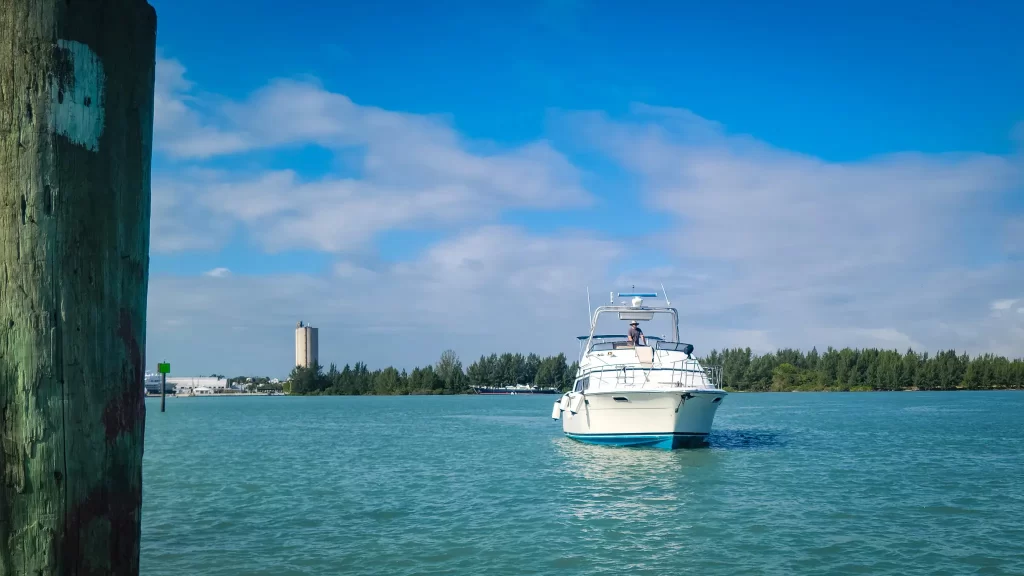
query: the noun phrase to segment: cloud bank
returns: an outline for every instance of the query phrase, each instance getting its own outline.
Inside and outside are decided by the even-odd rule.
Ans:
[[[713,325],[738,321],[763,333],[770,347],[828,345],[965,349],[1020,355],[1022,331],[1019,321],[995,322],[986,309],[991,300],[1016,293],[1024,282],[1022,270],[1001,247],[999,232],[1014,223],[998,208],[1006,196],[1021,193],[1021,167],[1010,158],[980,154],[896,154],[843,164],[775,148],[748,136],[727,134],[721,126],[685,111],[637,105],[628,117],[616,120],[595,112],[572,113],[564,121],[566,130],[620,163],[640,180],[649,209],[673,214],[678,225],[659,240],[672,251],[675,268],[689,273],[702,272],[708,277],[693,300],[695,318]]]
[[[579,171],[547,142],[538,141],[506,151],[488,143],[467,141],[438,117],[401,113],[356,104],[344,95],[329,92],[315,81],[276,80],[241,102],[222,101],[205,115],[193,104],[192,85],[184,77],[185,68],[175,60],[158,60],[155,149],[176,165],[176,170],[156,175],[153,221],[163,227],[153,230],[155,252],[214,247],[227,241],[229,227],[240,226],[259,233],[254,236],[264,250],[311,249],[337,253],[355,250],[387,230],[442,226],[493,219],[504,209],[550,210],[589,205],[592,197],[581,187]],[[356,175],[305,177],[294,169],[272,170],[243,164],[244,169],[199,169],[200,161],[263,150],[307,147],[322,147],[353,168]],[[207,232],[202,237],[176,226],[184,210],[189,224]]]
[[[622,117],[587,111],[557,114],[548,138],[514,147],[465,139],[443,117],[396,112],[358,104],[312,80],[275,80],[239,102],[198,93],[176,60],[158,61],[155,144],[161,168],[154,175],[153,249],[156,254],[218,250],[243,231],[252,250],[268,253],[305,249],[330,255],[335,265],[323,274],[236,274],[228,263],[193,277],[154,275],[151,281],[149,348],[156,355],[172,349],[196,371],[286,373],[290,366],[291,327],[300,318],[321,326],[321,356],[326,360],[410,366],[432,361],[446,347],[456,348],[466,360],[491,351],[574,352],[574,336],[585,329],[585,287],[596,293],[632,285],[667,289],[681,312],[683,335],[701,350],[744,345],[763,352],[779,347],[846,346],[989,352],[1018,357],[1024,349],[1024,318],[1015,305],[1023,299],[1024,218],[999,208],[1008,196],[1022,193],[1019,159],[990,155],[905,153],[837,163],[776,147],[686,111],[639,105]],[[597,154],[625,171],[637,187],[641,212],[627,214],[630,222],[667,221],[639,241],[619,239],[616,230],[502,224],[502,215],[512,210],[557,215],[561,210],[620,211],[583,187],[585,170],[576,158]],[[441,239],[396,262],[369,256],[381,235],[397,230],[435,231]],[[265,154],[310,147],[328,151],[334,165],[326,170],[271,165]]]

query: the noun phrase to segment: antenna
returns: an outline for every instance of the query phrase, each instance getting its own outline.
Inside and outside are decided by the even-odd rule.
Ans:
[[[588,312],[588,325],[593,326],[592,322],[593,320],[592,309],[590,295],[589,291],[589,287],[587,287]]]
[[[671,304],[663,283],[661,283],[662,291],[663,289],[663,294],[666,300],[666,304],[667,306],[671,306]]]
[[[610,292],[609,302],[612,304],[614,304],[614,292]]]

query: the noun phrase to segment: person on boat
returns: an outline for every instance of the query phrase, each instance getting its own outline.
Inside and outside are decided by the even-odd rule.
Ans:
[[[635,320],[631,322],[629,331],[627,336],[630,343],[634,346],[641,345],[642,340],[642,345],[646,345],[646,339],[643,333],[639,327],[639,322]]]

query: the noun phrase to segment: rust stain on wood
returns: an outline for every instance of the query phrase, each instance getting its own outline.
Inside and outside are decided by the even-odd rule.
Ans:
[[[124,374],[123,391],[121,395],[111,400],[105,408],[103,417],[107,442],[113,442],[120,434],[133,432],[142,420],[144,411],[144,400],[142,394],[142,357],[130,312],[126,309],[121,309],[119,316],[117,334],[124,346],[126,355],[131,365],[129,370]]]
[[[121,490],[112,490],[106,486],[101,486],[91,492],[68,512],[66,536],[76,544],[87,538],[88,534],[97,528],[94,524],[98,521],[109,524],[108,558],[113,571],[100,571],[95,574],[137,574],[137,560],[133,563],[124,560],[138,557],[138,549],[139,511],[141,507],[141,484],[123,476],[119,482],[113,482]],[[82,565],[80,552],[75,546],[65,545],[63,562],[65,569],[74,574],[92,574],[88,565]]]

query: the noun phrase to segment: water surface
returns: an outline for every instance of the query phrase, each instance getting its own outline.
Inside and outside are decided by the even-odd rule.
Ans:
[[[142,569],[143,575],[436,574],[966,574],[1024,574],[1024,393],[1009,392],[731,394],[719,410],[709,449],[672,451],[584,446],[561,436],[560,423],[550,420],[552,397],[509,396],[288,398],[278,397],[168,399],[166,413],[159,413],[159,399],[148,401],[144,478]]]

